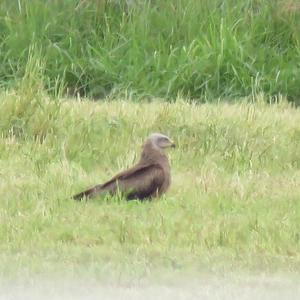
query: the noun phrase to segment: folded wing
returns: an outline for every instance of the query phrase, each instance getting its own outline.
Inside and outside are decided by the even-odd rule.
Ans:
[[[74,196],[74,200],[79,200],[84,197],[89,198],[97,196],[103,193],[108,193],[115,194],[118,190],[126,194],[127,200],[136,199],[143,199],[155,196],[160,193],[161,187],[163,186],[165,178],[163,169],[160,165],[156,164],[141,164],[134,167],[118,174],[110,180],[103,184],[94,186],[94,187]]]

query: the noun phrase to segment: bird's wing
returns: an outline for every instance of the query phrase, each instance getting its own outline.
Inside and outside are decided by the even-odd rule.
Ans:
[[[159,164],[137,164],[137,165],[129,169],[118,174],[108,181],[103,184],[99,184],[72,197],[74,198],[72,199],[79,200],[85,197],[90,198],[97,196],[103,193],[108,192],[112,194],[119,190],[127,195],[127,199],[133,199],[137,198],[141,199],[153,196],[159,193],[159,188],[163,185],[165,178],[164,172],[162,168]]]
[[[137,198],[141,199],[149,197],[154,195],[159,192],[159,190],[163,183],[165,179],[164,172],[162,168],[159,164],[139,164],[125,171],[118,174],[113,178],[109,181],[105,183],[101,186],[102,191],[107,191],[114,192],[118,189],[126,194],[128,199],[133,199]]]

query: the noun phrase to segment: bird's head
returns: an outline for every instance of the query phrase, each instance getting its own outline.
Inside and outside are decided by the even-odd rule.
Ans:
[[[162,149],[171,148],[169,147],[175,148],[176,145],[175,144],[168,136],[158,133],[154,133],[150,135],[148,139],[149,139],[154,146],[158,148],[164,150]]]

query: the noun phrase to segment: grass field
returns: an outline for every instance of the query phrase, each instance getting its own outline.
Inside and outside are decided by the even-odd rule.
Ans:
[[[241,99],[235,103],[221,103],[197,105],[179,100],[171,104],[158,101],[137,103],[130,101],[93,102],[76,99],[50,99],[43,93],[38,84],[29,85],[33,80],[25,77],[17,89],[1,93],[0,114],[1,135],[0,152],[0,276],[25,276],[30,273],[90,274],[106,278],[110,276],[144,276],[162,269],[173,274],[184,272],[253,271],[291,271],[299,274],[300,266],[300,112],[281,98],[276,104],[267,105],[263,95],[257,95],[251,99]],[[119,198],[98,199],[85,203],[74,202],[68,197],[86,187],[105,180],[116,172],[133,164],[138,158],[141,144],[146,136],[153,132],[164,132],[176,141],[178,148],[169,152],[172,169],[173,183],[166,196],[154,202],[141,203],[134,201],[129,203]]]
[[[72,0],[65,1],[23,0],[1,0],[0,6],[0,299],[117,299],[126,297],[130,299],[298,299],[300,294],[300,84],[300,5],[298,0]],[[168,151],[172,173],[172,184],[166,195],[151,202],[126,201],[120,197],[100,197],[87,202],[75,202],[70,197],[90,186],[105,181],[119,171],[128,168],[138,160],[144,139],[153,131],[169,135],[176,143],[178,148]]]

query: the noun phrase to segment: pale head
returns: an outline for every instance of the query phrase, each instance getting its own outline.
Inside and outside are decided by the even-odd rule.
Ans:
[[[158,149],[163,149],[173,147],[173,148],[175,147],[175,143],[167,136],[160,133],[154,133],[150,135],[148,139],[151,141],[154,146],[160,148]]]

